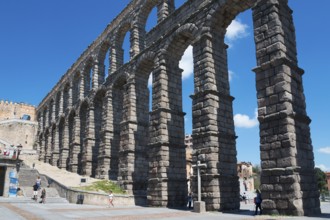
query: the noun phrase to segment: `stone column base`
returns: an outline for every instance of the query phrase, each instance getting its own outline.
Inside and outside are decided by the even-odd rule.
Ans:
[[[206,212],[205,206],[205,202],[203,201],[195,201],[194,204],[194,212],[201,213]]]

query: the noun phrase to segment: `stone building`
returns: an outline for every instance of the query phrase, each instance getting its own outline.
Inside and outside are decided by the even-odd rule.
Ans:
[[[33,121],[36,121],[36,107],[28,104],[22,103],[10,102],[2,100],[0,100],[0,121],[14,119],[21,119]]]
[[[330,172],[325,172],[327,180],[327,186],[329,193],[330,191]]]
[[[255,70],[256,76],[256,91],[258,102],[258,117],[260,125],[261,186],[265,214],[308,215],[320,213],[319,195],[315,181],[313,149],[311,143],[309,125],[311,121],[307,114],[302,79],[304,71],[298,67],[295,32],[291,10],[288,5],[288,0],[190,0],[176,10],[174,0],[132,0],[130,4],[110,23],[97,39],[93,41],[41,102],[37,109],[40,160],[70,171],[99,178],[117,180],[127,191],[136,195],[146,195],[149,206],[185,206],[187,193],[186,154],[184,142],[184,113],[182,109],[182,71],[179,67],[179,62],[185,50],[190,44],[193,48],[194,66],[194,92],[192,96],[193,128],[192,134],[194,147],[192,160],[208,164],[202,171],[202,199],[206,204],[206,210],[228,210],[239,209],[239,184],[237,172],[236,145],[232,104],[234,99],[230,92],[227,62],[227,46],[224,42],[226,29],[237,14],[252,8],[257,62]],[[123,41],[126,32],[130,32],[130,62],[123,63]],[[146,21],[153,7],[157,9],[157,25],[148,33],[145,29]],[[150,73],[153,78],[151,95],[148,87],[148,80]],[[149,95],[152,100],[151,109],[149,113]],[[197,192],[196,184],[192,184],[193,192]]]
[[[237,168],[240,185],[240,193],[242,196],[244,192],[248,192],[253,193],[255,189],[254,184],[253,171],[253,167],[251,163],[249,162],[240,162],[237,164]]]
[[[4,151],[3,150],[12,146],[22,145],[25,152],[30,152],[35,144],[38,125],[36,118],[36,107],[23,103],[18,103],[5,101],[1,100],[0,103],[0,150]]]

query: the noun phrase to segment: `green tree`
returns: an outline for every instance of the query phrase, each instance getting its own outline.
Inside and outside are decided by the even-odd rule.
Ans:
[[[315,168],[315,172],[318,188],[321,194],[322,193],[326,193],[328,191],[327,188],[327,183],[326,174],[319,168]]]
[[[252,169],[253,170],[254,186],[255,189],[259,189],[260,187],[260,178],[261,170],[260,165],[254,165]]]

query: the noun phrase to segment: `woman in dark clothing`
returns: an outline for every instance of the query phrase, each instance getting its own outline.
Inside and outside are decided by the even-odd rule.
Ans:
[[[255,215],[257,215],[258,208],[260,211],[260,215],[262,214],[261,203],[262,203],[262,199],[260,190],[259,189],[256,191],[257,195],[255,198],[255,202],[256,206]]]

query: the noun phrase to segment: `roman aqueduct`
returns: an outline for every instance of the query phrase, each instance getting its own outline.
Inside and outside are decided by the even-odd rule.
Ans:
[[[183,206],[187,193],[187,185],[184,137],[184,113],[182,109],[182,70],[178,65],[185,50],[189,45],[193,45],[194,69],[194,93],[191,97],[193,105],[193,163],[198,160],[208,165],[202,172],[202,199],[206,204],[206,210],[227,210],[240,209],[239,188],[236,165],[236,137],[234,128],[232,104],[234,98],[230,95],[227,61],[227,46],[224,42],[226,28],[238,14],[252,8],[257,62],[255,70],[258,107],[258,117],[260,124],[260,153],[262,172],[261,178],[264,213],[299,215],[308,215],[320,213],[319,195],[314,176],[314,159],[309,126],[311,121],[307,115],[302,83],[303,70],[298,68],[294,25],[288,0],[189,0],[179,8],[175,9],[174,0],[132,0],[130,4],[109,24],[101,35],[87,48],[42,101],[38,107],[37,114],[39,124],[38,137],[40,160],[70,171],[98,178],[116,180],[129,192],[135,195],[145,195],[150,206]],[[123,41],[126,32],[130,32],[130,62],[123,63]],[[151,10],[157,8],[157,24],[151,31],[146,32],[146,22]],[[151,112],[149,108],[148,77],[153,75]],[[196,184],[192,187],[196,194]]]

